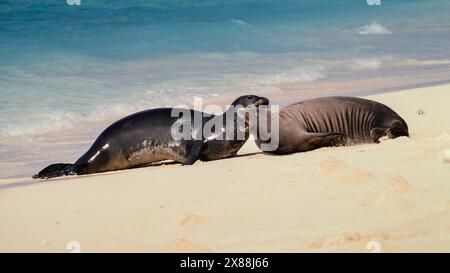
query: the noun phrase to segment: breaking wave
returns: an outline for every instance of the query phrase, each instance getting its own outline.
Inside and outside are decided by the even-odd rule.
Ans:
[[[361,35],[377,35],[392,34],[392,32],[385,27],[380,24],[374,22],[372,23],[358,28],[357,33]]]

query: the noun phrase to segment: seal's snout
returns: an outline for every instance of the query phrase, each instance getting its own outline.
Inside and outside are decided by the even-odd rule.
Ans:
[[[409,132],[406,123],[402,122],[399,120],[395,120],[391,122],[390,126],[389,131],[392,136],[392,138],[403,136],[409,137]]]

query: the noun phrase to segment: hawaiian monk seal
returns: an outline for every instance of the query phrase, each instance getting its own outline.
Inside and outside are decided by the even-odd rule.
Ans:
[[[265,105],[270,104],[267,98],[251,95],[238,97],[222,115],[217,116],[190,109],[164,108],[152,109],[136,113],[126,117],[112,124],[101,133],[88,151],[73,164],[58,163],[50,165],[32,177],[35,178],[49,178],[67,175],[74,175],[89,174],[131,168],[165,160],[172,160],[189,166],[199,159],[205,161],[220,159],[234,156],[247,140],[249,132],[248,114],[242,115],[242,107]],[[214,117],[224,120],[231,120],[229,127],[235,126],[231,130],[227,130],[227,124],[222,123],[220,128],[215,128],[214,132],[208,135],[202,135],[198,138],[193,137],[189,139],[174,139],[172,132],[175,123],[184,122],[186,117],[172,116],[176,113],[188,113],[189,117],[188,123],[192,123],[188,133],[191,137],[203,131],[205,124]],[[236,138],[235,135],[228,137],[223,136],[228,133],[235,134],[238,130],[243,131],[243,139]],[[200,116],[201,124],[196,126],[191,116]]]
[[[278,148],[269,152],[281,154],[308,151],[327,146],[339,146],[366,143],[378,143],[381,137],[395,138],[401,136],[409,136],[407,123],[398,114],[386,105],[373,101],[365,99],[352,97],[322,97],[301,102],[282,108],[279,112],[279,133]],[[262,141],[258,133],[255,141],[257,145],[261,150],[261,143],[266,143],[269,141]],[[270,123],[267,127],[270,132]]]

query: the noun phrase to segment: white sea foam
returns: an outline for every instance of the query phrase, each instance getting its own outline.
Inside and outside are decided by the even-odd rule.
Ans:
[[[382,25],[378,23],[374,22],[373,23],[363,26],[357,29],[357,33],[361,35],[375,35],[392,34],[392,32]]]
[[[231,19],[231,22],[236,25],[244,27],[247,26],[248,26],[250,25],[246,22],[242,20],[238,19]]]
[[[450,60],[449,59],[433,60],[425,60],[409,59],[405,59],[407,60],[402,60],[401,64],[410,65],[431,65],[429,66],[436,65],[446,65],[450,64]]]
[[[274,85],[286,83],[290,83],[299,82],[297,83],[306,82],[311,82],[319,80],[325,78],[325,75],[321,72],[325,69],[320,66],[315,67],[300,67],[286,71],[284,71],[270,75],[262,77],[260,80],[261,83],[269,85]]]
[[[20,115],[7,120],[5,115],[3,118],[3,123],[0,129],[0,138],[11,138],[20,137],[32,141],[34,137],[40,136],[59,131],[75,129],[81,135],[92,126],[102,128],[114,121],[132,113],[152,108],[170,106],[181,103],[191,104],[194,97],[201,97],[207,102],[220,96],[209,87],[199,86],[182,86],[148,90],[140,93],[139,97],[133,96],[124,96],[122,103],[108,103],[102,104],[100,103],[92,104],[92,110],[82,110],[87,108],[76,110],[67,110],[59,109],[50,111],[46,110],[29,112],[23,110]],[[235,92],[226,92],[221,95],[238,95],[239,91]]]
[[[13,123],[5,124],[0,129],[0,137],[23,137],[27,138],[46,134],[63,130],[78,128],[81,132],[89,126],[89,123],[107,121],[133,112],[133,110],[137,107],[129,104],[114,104],[110,105],[100,105],[98,108],[87,113],[58,110],[59,111],[45,112],[31,115],[25,115],[20,119]]]
[[[350,61],[350,68],[355,69],[377,69],[381,67],[382,67],[382,62],[380,59],[376,58],[360,58],[358,59],[354,59]]]

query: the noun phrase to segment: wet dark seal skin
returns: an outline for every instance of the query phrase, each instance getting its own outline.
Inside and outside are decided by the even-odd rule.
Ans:
[[[381,137],[395,138],[401,136],[409,136],[407,123],[398,114],[386,105],[370,100],[352,97],[322,97],[301,102],[282,108],[279,113],[279,145],[277,149],[269,152],[280,154],[308,151],[323,147],[332,146],[340,146],[367,143],[378,143]],[[256,139],[256,143],[261,150],[261,143],[265,143],[269,141],[262,141],[258,134]],[[270,123],[268,127],[270,131]]]
[[[247,140],[249,130],[248,115],[239,115],[235,109],[230,107],[227,111],[222,114],[224,122],[224,128],[215,128],[214,132],[225,135],[226,129],[226,118],[232,115],[234,122],[234,131],[236,136],[238,129],[245,131],[245,139],[239,140],[235,137],[230,140],[217,140],[217,134],[190,140],[174,140],[171,133],[172,125],[180,119],[180,117],[171,117],[173,108],[162,108],[143,111],[126,117],[112,124],[102,132],[88,151],[73,164],[58,163],[49,166],[32,177],[43,179],[67,175],[79,175],[126,169],[166,160],[172,160],[189,166],[198,160],[206,161],[226,158],[234,156]],[[246,95],[235,100],[231,105],[244,107],[251,106],[268,105],[269,102],[267,98],[251,95]],[[195,110],[188,110],[191,114],[192,125],[194,121],[194,111],[202,116],[202,128],[214,115],[205,116]],[[244,124],[244,128],[236,128],[240,124]],[[198,128],[191,127],[198,132]],[[241,122],[237,121],[242,118]]]

